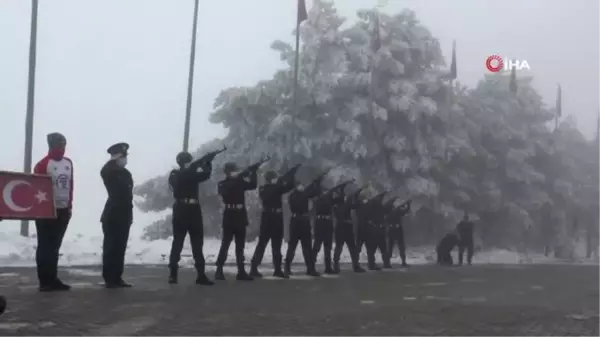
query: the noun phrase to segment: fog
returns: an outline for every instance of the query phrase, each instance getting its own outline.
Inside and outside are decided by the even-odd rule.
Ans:
[[[34,141],[34,162],[42,157],[47,149],[45,135],[50,132],[62,132],[68,139],[67,154],[75,163],[75,208],[69,233],[100,234],[99,216],[106,195],[98,172],[107,158],[106,147],[122,140],[131,144],[129,167],[138,183],[162,173],[174,165],[175,153],[181,151],[193,6],[193,0],[42,0],[39,9],[38,46]],[[406,6],[416,11],[418,16],[440,40],[445,54],[449,58],[453,38],[457,41],[459,81],[472,87],[486,72],[485,59],[493,54],[528,61],[536,85],[548,104],[553,104],[557,83],[563,87],[563,115],[574,115],[584,133],[591,137],[595,131],[599,92],[599,5],[597,1],[581,0],[475,1],[411,1],[389,0],[382,10],[393,14]],[[200,3],[195,82],[190,147],[195,148],[207,140],[223,135],[226,130],[208,122],[213,100],[222,88],[249,85],[268,77],[281,65],[277,54],[268,48],[274,39],[292,41],[296,17],[296,2],[292,0],[220,0]],[[0,169],[22,171],[31,1],[19,0],[0,0],[0,138],[4,146],[0,160]],[[376,0],[337,0],[337,7],[344,16],[354,20],[356,10],[375,6]],[[18,222],[4,222],[1,231],[18,231]],[[141,219],[133,225],[138,230],[148,223]]]

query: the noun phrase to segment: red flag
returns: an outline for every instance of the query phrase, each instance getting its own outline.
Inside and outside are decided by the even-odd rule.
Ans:
[[[372,47],[374,52],[377,52],[381,47],[380,25],[379,17],[378,13],[376,13],[374,17],[374,23],[372,41]]]
[[[299,26],[303,21],[307,20],[308,16],[306,7],[305,0],[298,0],[297,13],[297,25]]]
[[[52,179],[50,176],[26,174],[14,172],[0,171],[0,190],[2,193],[2,198],[0,198],[0,218],[7,219],[15,219],[32,220],[39,219],[56,218],[56,210],[54,204]]]

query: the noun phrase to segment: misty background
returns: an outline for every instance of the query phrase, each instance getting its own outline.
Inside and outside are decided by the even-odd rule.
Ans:
[[[79,233],[95,235],[101,233],[99,218],[106,194],[99,175],[100,168],[107,159],[106,148],[115,142],[126,141],[131,145],[129,167],[137,184],[163,173],[173,166],[176,153],[181,150],[182,142],[193,6],[193,0],[41,0],[39,12],[37,75],[34,140],[34,161],[42,157],[47,149],[45,135],[50,132],[62,132],[68,138],[67,155],[75,161],[75,210],[67,236]],[[467,0],[457,2],[388,0],[383,12],[395,13],[410,7],[440,41],[445,55],[449,57],[453,38],[457,41],[461,83],[472,86],[486,73],[485,59],[492,54],[528,61],[536,88],[550,105],[554,104],[557,83],[562,84],[564,117],[574,115],[584,134],[590,138],[595,134],[599,92],[599,3],[594,1],[578,0],[479,1]],[[246,86],[268,77],[282,65],[277,54],[268,47],[276,39],[293,42],[292,32],[296,21],[296,0],[264,0],[256,2],[237,0],[221,0],[216,2],[201,1],[200,9],[190,149],[194,149],[206,141],[224,134],[222,127],[208,122],[214,99],[222,89],[232,86]],[[0,139],[4,145],[0,161],[0,169],[22,171],[31,2],[22,0],[0,0]],[[340,14],[353,21],[356,10],[376,6],[377,0],[335,1]],[[150,221],[138,216],[132,231],[135,236]],[[18,232],[18,222],[4,222],[1,230]]]

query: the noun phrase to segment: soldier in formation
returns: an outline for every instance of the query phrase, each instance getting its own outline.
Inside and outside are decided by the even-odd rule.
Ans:
[[[274,270],[273,277],[289,278],[297,244],[301,244],[307,275],[316,277],[320,276],[316,269],[317,258],[322,246],[324,253],[324,271],[327,275],[340,273],[340,258],[345,245],[351,258],[353,272],[365,273],[359,262],[359,251],[366,245],[369,270],[379,270],[375,254],[380,253],[384,268],[391,268],[392,251],[398,246],[403,268],[407,266],[402,220],[411,210],[411,200],[397,205],[397,197],[392,197],[385,201],[387,191],[362,195],[366,185],[348,193],[347,188],[354,180],[345,181],[331,188],[322,187],[322,183],[329,170],[324,172],[306,186],[296,180],[299,164],[279,176],[273,169],[264,173],[265,183],[259,190],[262,207],[259,240],[251,261],[250,275],[246,271],[244,265],[244,252],[248,220],[245,199],[245,192],[258,188],[258,168],[270,159],[266,157],[244,169],[231,162],[225,164],[223,169],[226,178],[218,183],[218,192],[223,202],[222,241],[216,263],[215,280],[225,280],[223,269],[231,242],[235,240],[235,253],[238,272],[236,280],[249,281],[263,276],[259,270],[267,244],[271,243]],[[196,283],[202,285],[215,284],[206,276],[203,250],[203,219],[198,197],[200,183],[210,179],[212,172],[212,160],[227,148],[207,154],[195,161],[189,152],[180,152],[175,159],[179,168],[172,171],[169,177],[169,183],[174,199],[172,222],[173,238],[169,262],[169,283],[178,284],[178,266],[185,237],[189,233],[197,274]],[[132,195],[133,181],[131,174],[126,168],[129,144],[119,142],[107,150],[111,157],[100,172],[108,193],[108,198],[101,217],[104,233],[103,256],[103,275],[107,288],[126,288],[132,285],[122,280],[125,249],[132,220],[133,199]],[[438,264],[452,265],[451,250],[458,245],[460,250],[459,264],[466,250],[469,265],[473,254],[473,225],[467,213],[454,231],[445,236],[437,246]],[[285,260],[282,262],[283,220],[283,196],[289,193],[288,202],[290,209],[290,238]],[[311,228],[310,205],[314,210],[314,243]],[[352,212],[357,214],[358,231],[355,235]],[[336,247],[331,255],[334,241]]]
[[[297,165],[279,178],[275,171],[270,170],[265,173],[265,179],[266,183],[259,188],[259,195],[262,205],[262,212],[260,222],[259,240],[252,258],[250,277],[261,278],[262,276],[258,269],[262,261],[267,244],[271,242],[272,256],[274,270],[273,277],[284,278],[289,277],[282,272],[282,256],[281,249],[284,233],[283,205],[282,202],[283,195],[289,192],[294,188],[295,180],[295,174],[301,165]]]
[[[199,183],[206,181],[211,177],[212,169],[212,161],[219,152],[216,151],[194,161],[190,153],[181,151],[175,159],[180,168],[172,170],[169,177],[169,183],[174,199],[172,219],[173,238],[169,260],[169,284],[178,284],[178,265],[186,235],[189,233],[193,256],[197,273],[196,284],[207,285],[214,285],[212,281],[208,279],[205,273],[205,261],[203,253],[203,246],[204,236],[202,212],[198,199],[199,191]]]

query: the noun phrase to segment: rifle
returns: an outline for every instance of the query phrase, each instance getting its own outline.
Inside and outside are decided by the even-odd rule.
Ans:
[[[298,164],[296,165],[290,169],[280,177],[280,181],[285,181],[290,178],[294,177],[298,170],[302,164]]]
[[[214,160],[216,156],[223,152],[227,150],[227,147],[224,145],[222,149],[213,151],[207,153],[198,160],[197,161],[197,162],[204,163],[210,163]]]
[[[369,199],[368,202],[369,203],[381,203],[387,193],[390,193],[387,191],[385,191],[380,193],[374,197]]]
[[[320,184],[324,178],[333,168],[334,167],[331,167],[327,169],[310,183],[309,186],[313,186],[316,184]]]
[[[240,177],[243,176],[247,175],[247,174],[256,172],[260,166],[270,160],[270,158],[268,155],[257,162],[247,167],[242,171],[241,171],[239,175]]]
[[[368,184],[361,187],[348,196],[348,199],[351,200],[356,200],[361,192],[368,187]]]
[[[384,203],[384,207],[387,209],[391,209],[394,203],[398,198],[399,197],[396,196],[392,197],[387,201]]]
[[[199,168],[205,165],[210,164],[211,164],[215,157],[219,154],[227,150],[227,146],[224,146],[223,149],[212,151],[205,154],[205,155],[198,159],[194,161],[190,164],[188,169],[195,171]]]
[[[352,180],[345,181],[328,189],[325,190],[323,194],[326,195],[343,190],[346,186],[354,182],[356,180],[354,179],[350,179]]]

